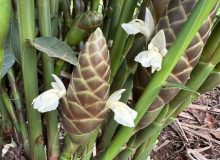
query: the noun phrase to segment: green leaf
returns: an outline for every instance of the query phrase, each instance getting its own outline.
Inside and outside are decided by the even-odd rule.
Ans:
[[[37,49],[51,57],[59,58],[65,61],[77,66],[79,65],[78,61],[76,57],[76,55],[72,48],[70,47],[62,41],[54,37],[40,37],[33,39],[33,41],[30,40],[30,43]]]
[[[17,21],[16,17],[13,17],[11,21],[10,34],[10,45],[14,55],[15,59],[18,63],[21,63],[21,48],[20,41],[19,32],[18,19]]]
[[[5,48],[4,53],[4,61],[2,71],[1,77],[3,78],[8,71],[13,65],[15,62],[15,60],[12,49],[10,48]]]
[[[164,85],[166,88],[175,88],[184,90],[192,92],[196,92],[197,94],[197,91],[191,89],[186,86],[186,85],[178,83],[169,82],[165,82]]]
[[[5,76],[5,75],[8,71],[13,65],[15,63],[15,59],[14,54],[12,47],[12,38],[13,34],[12,27],[13,19],[11,22],[11,26],[10,30],[7,35],[7,37],[4,44],[4,56],[3,67],[1,73],[1,78]]]

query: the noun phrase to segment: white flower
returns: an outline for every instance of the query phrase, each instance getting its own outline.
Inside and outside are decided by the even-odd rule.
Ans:
[[[137,116],[137,112],[133,110],[128,106],[126,104],[119,101],[121,97],[121,94],[126,90],[124,89],[120,89],[112,94],[107,101],[106,106],[111,109],[114,113],[114,118],[117,123],[118,121],[118,123],[128,127],[133,127],[135,126],[134,121]]]
[[[151,65],[152,70],[152,74],[155,70],[159,71],[161,68],[161,66],[163,58],[166,54],[168,52],[166,48],[166,41],[165,37],[164,32],[163,30],[160,30],[151,41],[148,46],[148,50],[147,51],[143,51],[138,54],[135,58],[134,60],[137,62],[142,63],[140,64],[144,67],[150,67]]]
[[[8,151],[10,148],[15,148],[17,145],[13,140],[12,138],[11,143],[4,145],[2,151],[2,157],[4,157],[4,156]]]
[[[53,110],[54,110],[58,107],[59,101],[60,98],[66,95],[66,90],[64,85],[60,79],[55,75],[52,74],[53,77],[56,82],[52,82],[51,85],[54,88],[44,92],[34,99],[32,103],[34,108],[38,110],[38,111],[43,113],[46,112]]]
[[[155,27],[153,18],[151,13],[149,9],[147,8],[146,7],[145,20],[143,21],[139,19],[134,19],[130,22],[128,23],[124,23],[123,22],[122,27],[129,35],[131,34],[136,35],[134,34],[140,33],[144,34],[148,40],[150,38],[153,32]]]

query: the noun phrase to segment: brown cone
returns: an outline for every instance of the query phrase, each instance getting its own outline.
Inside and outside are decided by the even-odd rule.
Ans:
[[[103,35],[101,30],[98,28],[89,38],[86,44],[84,49],[80,55],[79,58],[80,67],[74,69],[72,75],[70,83],[68,87],[66,99],[67,105],[62,108],[62,118],[63,124],[65,128],[72,136],[73,140],[77,143],[85,143],[88,139],[91,134],[103,121],[107,113],[107,109],[105,106],[108,97],[109,91],[110,70],[109,61],[109,54],[105,39]]]

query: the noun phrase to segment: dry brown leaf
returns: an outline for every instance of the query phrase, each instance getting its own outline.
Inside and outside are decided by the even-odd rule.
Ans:
[[[187,127],[183,126],[182,127],[183,129],[196,135],[208,140],[216,143],[220,145],[220,141],[217,140],[212,138],[212,137],[207,134],[204,134],[206,133],[201,131],[203,130],[197,131],[196,131]]]
[[[214,131],[210,131],[210,134],[213,135],[216,139],[220,140],[220,128],[218,128]]]
[[[215,121],[213,117],[210,113],[206,112],[205,119],[204,118],[204,123],[211,129],[215,129]]]
[[[209,160],[206,158],[200,153],[195,150],[191,149],[187,149],[187,153],[188,157],[192,160]],[[193,158],[194,155],[195,158]]]

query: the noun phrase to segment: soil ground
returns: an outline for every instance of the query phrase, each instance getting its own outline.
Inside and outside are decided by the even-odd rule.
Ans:
[[[220,160],[220,86],[213,90],[202,95],[191,105],[183,112],[179,115],[177,121],[163,130],[162,134],[160,135],[159,140],[151,156],[151,159],[156,160],[202,160]]]

